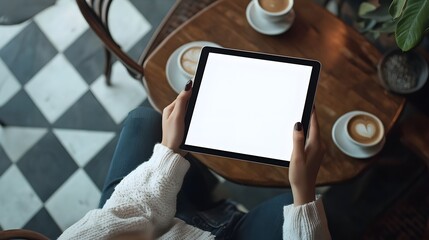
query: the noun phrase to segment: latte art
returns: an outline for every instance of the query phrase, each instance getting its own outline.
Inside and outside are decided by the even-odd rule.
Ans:
[[[370,144],[376,141],[380,138],[381,130],[377,120],[370,116],[361,114],[363,115],[356,115],[350,119],[347,126],[347,130],[351,138],[357,142],[364,144]]]
[[[375,134],[375,130],[376,132],[375,126],[371,123],[365,125],[362,123],[358,123],[357,125],[356,123],[355,129],[356,133],[357,133],[363,137],[370,138],[372,138]]]
[[[195,75],[198,63],[202,48],[200,47],[191,47],[182,54],[180,61],[180,63],[183,68],[187,73],[191,75]]]

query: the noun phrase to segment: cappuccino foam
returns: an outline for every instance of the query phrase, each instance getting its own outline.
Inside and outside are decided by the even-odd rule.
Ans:
[[[372,117],[367,115],[360,114],[355,116],[350,119],[347,126],[347,130],[351,138],[357,142],[364,144],[369,144],[373,143],[378,140],[381,133],[381,130],[378,121]]]
[[[265,10],[273,13],[280,12],[284,10],[288,7],[289,4],[289,0],[258,0],[261,7]]]
[[[180,61],[180,63],[183,68],[187,73],[191,75],[195,75],[199,59],[201,53],[202,47],[191,47],[182,54]]]

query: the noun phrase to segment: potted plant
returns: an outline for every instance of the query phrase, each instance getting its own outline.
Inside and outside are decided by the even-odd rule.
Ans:
[[[388,89],[398,93],[409,93],[414,92],[421,88],[426,82],[428,75],[428,69],[427,64],[423,57],[413,50],[421,42],[423,38],[429,31],[429,0],[381,0],[377,3],[371,2],[363,2],[360,6],[358,13],[361,19],[359,24],[361,32],[375,38],[382,36],[393,36],[399,49],[395,49],[387,53],[383,58],[378,67],[380,77],[382,85]]]

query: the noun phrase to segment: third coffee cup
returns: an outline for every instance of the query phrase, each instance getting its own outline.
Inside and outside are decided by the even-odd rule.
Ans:
[[[376,145],[381,142],[384,136],[384,128],[383,124],[379,118],[372,114],[365,112],[360,112],[350,117],[346,122],[345,127],[345,133],[348,139],[355,144],[362,147],[371,147]]]

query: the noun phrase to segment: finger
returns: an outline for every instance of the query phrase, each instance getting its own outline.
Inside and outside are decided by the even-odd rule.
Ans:
[[[188,103],[191,96],[191,91],[192,93],[191,87],[189,87],[188,90],[185,90],[180,93],[176,100],[176,104],[175,106],[172,114],[174,114],[176,115],[178,119],[184,119],[185,114]],[[187,86],[189,86],[188,84]],[[192,85],[192,82],[191,83]]]
[[[318,141],[319,137],[319,128],[317,116],[315,109],[312,114],[310,122],[309,137],[308,142]]]
[[[297,122],[294,127],[293,136],[293,149],[292,154],[291,161],[304,160],[304,136],[302,124],[299,122]]]
[[[168,105],[168,106],[163,109],[163,113],[162,115],[163,119],[168,119],[174,109],[176,102],[176,100],[173,101],[173,102]]]

